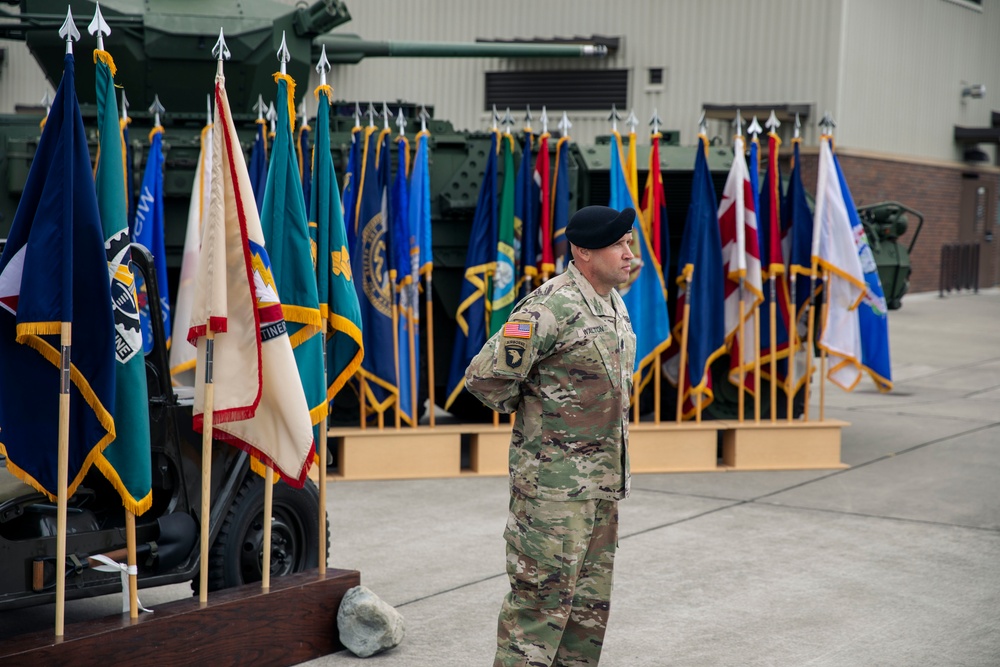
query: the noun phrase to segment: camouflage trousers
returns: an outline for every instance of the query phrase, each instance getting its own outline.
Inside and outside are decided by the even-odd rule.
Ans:
[[[505,536],[507,547],[507,568],[511,590],[505,597],[498,621],[497,651],[493,667],[577,667],[598,665],[609,613],[618,526],[617,500],[550,501],[528,498],[513,491]]]

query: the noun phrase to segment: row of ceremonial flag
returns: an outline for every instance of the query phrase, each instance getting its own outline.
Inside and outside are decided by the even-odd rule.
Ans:
[[[129,264],[129,237],[149,247],[155,258],[174,380],[196,386],[195,426],[202,426],[205,377],[193,372],[205,358],[208,334],[213,334],[215,360],[213,429],[216,437],[241,446],[294,485],[302,485],[332,399],[353,377],[363,405],[379,415],[392,406],[410,424],[419,420],[421,279],[432,274],[428,132],[419,132],[412,154],[407,138],[373,126],[355,128],[345,177],[338,181],[329,144],[329,86],[318,87],[315,144],[310,152],[305,125],[295,132],[294,80],[276,73],[277,123],[269,147],[262,124],[249,169],[240,150],[221,75],[216,85],[214,122],[205,127],[190,206],[180,284],[171,323],[163,246],[162,126],[151,131],[146,177],[134,204],[126,194],[125,121],[119,124],[110,54],[97,53],[100,156],[92,172],[73,82],[73,56],[67,56],[64,78],[48,119],[0,265],[0,436],[12,472],[54,496],[55,413],[60,322],[78,323],[72,351],[70,494],[93,462],[111,479],[131,511],[142,512],[150,503],[148,424],[141,347],[152,340]],[[728,351],[732,378],[753,391],[754,357],[779,360],[777,381],[794,391],[807,377],[787,362],[791,352],[802,347],[806,307],[819,289],[825,289],[826,310],[817,342],[832,357],[829,379],[850,390],[866,368],[881,389],[891,388],[885,304],[871,254],[829,135],[821,141],[815,213],[808,211],[797,144],[786,191],[778,167],[779,139],[771,132],[763,186],[758,186],[759,145],[737,137],[732,167],[718,203],[706,160],[707,138],[700,134],[688,213],[673,276],[658,140],[654,133],[646,183],[639,191],[635,133],[626,142],[614,131],[610,145],[610,207],[635,207],[634,271],[621,290],[638,337],[635,382],[641,388],[663,367],[669,380],[680,384],[686,416],[712,400],[711,362]],[[569,257],[564,232],[569,216],[570,136],[560,137],[550,160],[550,135],[523,134],[518,167],[513,134],[494,131],[471,230],[444,406],[454,403],[467,362],[503,323],[520,297],[566,267]],[[744,326],[773,301],[780,313],[778,328]],[[667,310],[667,289],[675,283],[679,292],[672,324]],[[688,323],[683,374],[679,364],[682,322]]]

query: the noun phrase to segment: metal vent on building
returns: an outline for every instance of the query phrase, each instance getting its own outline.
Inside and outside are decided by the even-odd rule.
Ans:
[[[613,104],[620,108],[627,108],[628,69],[602,69],[598,70],[553,70],[486,72],[484,110],[491,110],[495,104],[498,109],[506,108],[519,109],[529,106],[539,109],[544,105],[551,109],[571,111],[606,110]]]

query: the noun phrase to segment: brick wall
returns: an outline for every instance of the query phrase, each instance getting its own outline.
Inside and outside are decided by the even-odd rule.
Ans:
[[[913,250],[911,258],[912,270],[909,292],[934,291],[938,290],[941,249],[941,245],[958,242],[959,213],[963,172],[976,170],[959,165],[941,165],[903,162],[895,159],[853,155],[844,150],[838,157],[855,202],[858,207],[893,199],[924,214],[924,224]],[[803,181],[809,193],[814,194],[817,175],[817,153],[815,149],[803,153]],[[993,252],[993,267],[1000,267],[1000,237],[992,243],[983,245],[980,252]],[[1000,174],[994,169],[979,170],[980,179],[993,179],[993,193],[1000,193]],[[907,247],[917,227],[917,218],[909,215],[909,230],[900,240]],[[993,218],[986,223],[994,226],[998,202],[993,202]],[[981,287],[1000,284],[995,270],[993,279]]]

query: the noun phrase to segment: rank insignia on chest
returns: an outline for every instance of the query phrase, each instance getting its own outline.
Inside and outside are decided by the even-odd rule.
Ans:
[[[529,339],[532,337],[533,329],[532,323],[516,322],[509,322],[504,325],[503,334],[504,338],[512,338]]]

